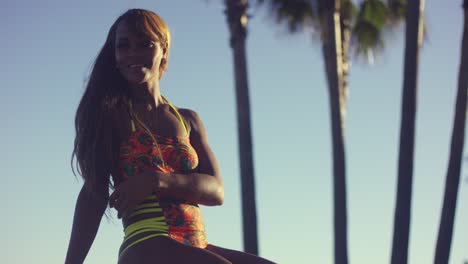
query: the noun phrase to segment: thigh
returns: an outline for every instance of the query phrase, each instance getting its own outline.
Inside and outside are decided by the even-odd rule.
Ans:
[[[230,262],[221,256],[213,252],[206,250],[182,244],[167,237],[155,237],[143,241],[131,247],[123,253],[118,262],[120,264],[136,264],[134,263],[143,264],[176,264],[180,263],[183,264],[197,263],[216,264],[232,264]]]
[[[274,264],[274,262],[265,259],[252,254],[247,253],[239,251],[228,249],[209,244],[206,249],[214,253],[223,257],[229,261],[233,264]]]

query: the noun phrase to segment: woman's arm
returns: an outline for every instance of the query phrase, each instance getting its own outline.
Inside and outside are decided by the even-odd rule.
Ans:
[[[83,263],[94,240],[100,224],[101,219],[107,206],[108,198],[100,197],[94,194],[91,194],[84,185],[83,186],[78,196],[76,204],[72,229],[71,236],[66,257],[65,264]]]
[[[166,174],[158,173],[157,176],[159,179],[159,192],[162,197],[166,196],[184,200],[199,204],[208,205],[221,205],[224,201],[224,191],[222,179],[219,167],[216,159],[209,146],[205,128],[197,113],[191,110],[185,109],[179,109],[181,114],[190,126],[190,141],[197,153],[199,158],[199,163],[197,172],[186,174],[180,174],[174,173]]]

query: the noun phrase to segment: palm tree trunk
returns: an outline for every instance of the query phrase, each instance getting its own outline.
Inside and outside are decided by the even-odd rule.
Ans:
[[[415,125],[416,113],[416,99],[419,51],[421,46],[423,34],[423,25],[422,21],[424,5],[424,0],[413,0],[408,2],[408,7],[406,17],[406,40],[405,53],[404,76],[402,106],[401,128],[400,133],[400,145],[398,171],[397,198],[394,220],[394,227],[392,252],[391,261],[392,264],[403,264],[407,263],[411,209],[413,166]]]
[[[347,216],[346,193],[346,179],[344,133],[344,112],[342,111],[344,106],[343,89],[343,81],[342,50],[340,24],[340,0],[332,1],[321,1],[321,5],[325,16],[324,31],[323,53],[328,84],[331,117],[331,121],[333,152],[333,175],[334,215],[334,253],[335,263],[340,264],[348,264],[347,243]]]
[[[443,206],[438,234],[434,264],[448,263],[450,254],[455,215],[460,177],[461,165],[465,138],[466,114],[467,109],[468,69],[468,0],[464,0],[463,6],[464,10],[464,30],[462,42],[461,58],[461,62],[459,70],[458,89],[456,100],[454,123],[452,133],[450,157],[446,178]]]
[[[251,130],[250,111],[247,70],[246,53],[245,46],[247,30],[246,31],[247,21],[247,0],[225,0],[227,20],[231,35],[230,42],[233,53],[235,77],[235,83],[237,107],[238,129],[239,150],[241,179],[242,212],[243,222],[243,231],[244,251],[258,255],[257,221],[255,191],[254,176],[253,153]]]
[[[341,5],[340,15],[341,37],[341,42],[342,50],[341,48],[342,56],[342,75],[341,82],[342,80],[341,93],[340,97],[342,100],[341,108],[343,123],[343,127],[345,126],[347,110],[347,104],[349,92],[349,80],[350,58],[349,53],[351,37],[352,32],[351,25],[351,19],[349,10],[343,10],[343,8],[350,8],[349,4],[345,5]]]

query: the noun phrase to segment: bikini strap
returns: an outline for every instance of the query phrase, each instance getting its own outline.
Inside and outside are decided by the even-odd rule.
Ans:
[[[189,133],[186,125],[184,120],[179,112],[176,107],[174,107],[163,95],[162,97],[163,101],[169,105],[173,110],[175,113],[178,119],[181,123],[184,128],[184,129],[186,133],[188,137],[189,135]],[[132,132],[134,132],[136,131],[136,127],[135,123],[133,119],[133,108],[132,101],[129,101],[129,105],[131,116],[131,118],[130,119]]]
[[[132,132],[135,132],[136,130],[135,121],[134,123],[133,116],[133,106],[132,101],[129,101],[129,105],[130,115],[131,128]]]
[[[184,120],[179,112],[176,107],[174,107],[163,95],[162,97],[163,99],[165,103],[166,103],[173,109],[176,114],[177,117],[181,123],[184,128],[184,129],[186,133],[188,137],[189,135],[189,133],[186,125],[184,121]]]

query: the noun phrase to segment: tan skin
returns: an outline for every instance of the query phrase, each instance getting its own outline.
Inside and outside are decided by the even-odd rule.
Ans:
[[[224,199],[224,191],[222,179],[219,167],[215,157],[209,146],[205,129],[201,120],[194,111],[187,109],[178,109],[184,120],[190,135],[190,143],[197,152],[199,159],[199,164],[196,171],[188,174],[168,173],[148,171],[131,178],[120,184],[107,200],[95,200],[87,197],[84,187],[79,195],[76,208],[71,240],[65,263],[81,263],[89,249],[95,236],[107,203],[118,211],[118,217],[124,220],[129,212],[156,189],[161,197],[171,197],[181,199],[192,203],[213,206],[222,204]],[[139,36],[130,31],[124,21],[117,26],[115,55],[118,69],[128,82],[131,89],[133,108],[137,115],[148,127],[154,133],[163,136],[176,136],[185,137],[186,133],[176,115],[170,107],[163,102],[159,89],[160,67],[167,62],[166,51],[159,42],[152,41],[143,36]],[[274,263],[262,258],[242,252],[223,248],[210,244],[204,249],[188,246],[166,237],[160,236],[145,240],[129,248],[119,259],[119,264],[174,263],[211,263],[215,264],[230,263]],[[131,133],[130,126],[130,118],[128,113],[121,113],[119,134],[121,139],[127,139]]]

